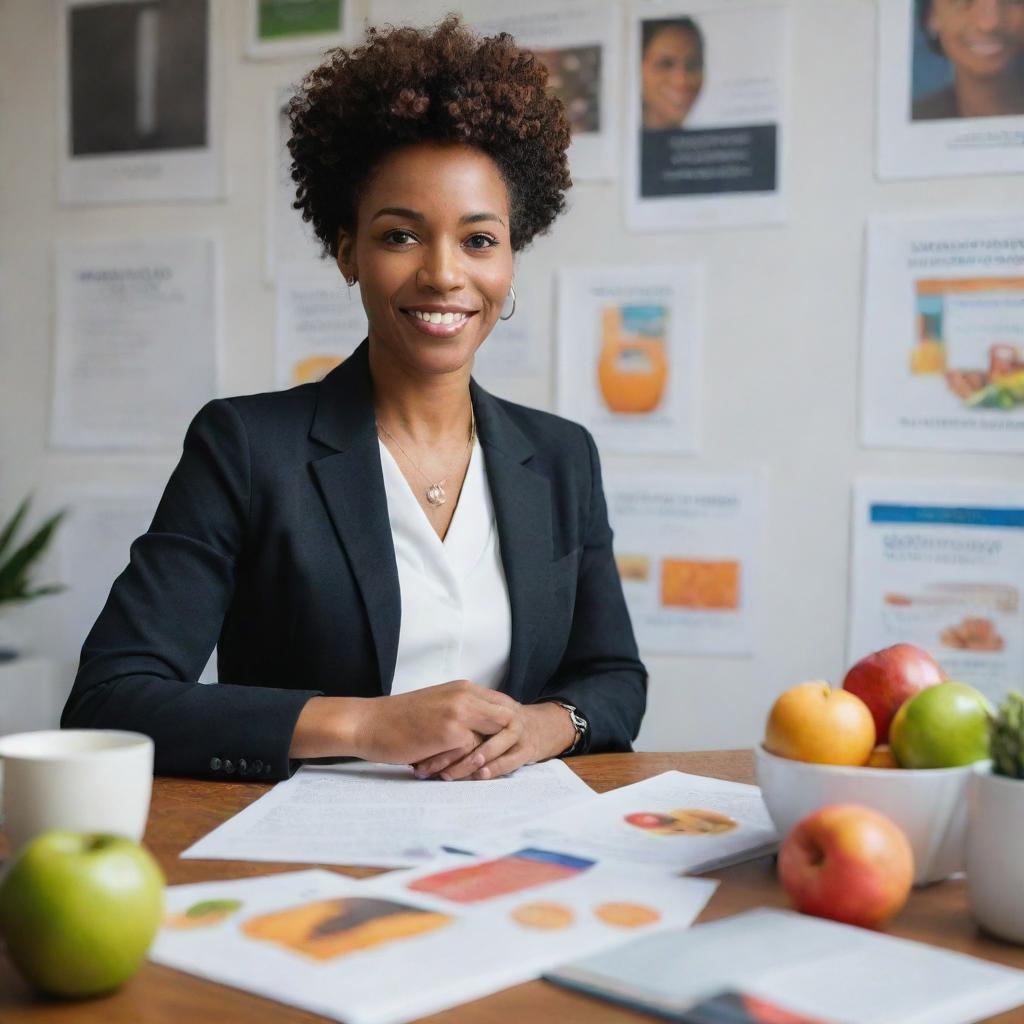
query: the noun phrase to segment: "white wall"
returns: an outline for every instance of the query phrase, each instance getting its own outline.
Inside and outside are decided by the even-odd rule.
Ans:
[[[699,458],[606,458],[606,469],[656,469],[670,473],[715,472],[766,466],[771,476],[757,654],[753,659],[651,657],[650,703],[640,745],[647,750],[748,746],[757,740],[767,707],[780,689],[808,677],[842,679],[846,627],[850,484],[856,475],[962,479],[1024,479],[1024,457],[865,450],[858,445],[858,379],[864,223],[872,212],[934,213],[1022,209],[1024,182],[1017,176],[881,183],[874,179],[875,6],[872,0],[796,0],[790,172],[791,217],[785,227],[656,235],[627,233],[614,184],[581,184],[573,190],[571,210],[548,236],[522,256],[516,282],[553,312],[552,272],[565,264],[705,262],[709,289],[704,371],[704,448]],[[244,0],[214,0],[218,55],[222,74],[228,191],[226,203],[58,210],[55,199],[56,97],[54,5],[43,0],[0,0],[0,519],[33,486],[44,510],[63,485],[165,480],[174,459],[68,454],[47,448],[53,350],[53,251],[63,239],[213,228],[224,240],[225,395],[271,388],[274,297],[262,276],[267,107],[273,86],[299,76],[305,64],[244,62]],[[17,626],[36,651],[60,650],[60,598],[27,608]],[[543,377],[489,383],[508,398],[550,408],[553,365],[550,334],[542,341],[549,356]],[[64,666],[69,687],[74,664]]]

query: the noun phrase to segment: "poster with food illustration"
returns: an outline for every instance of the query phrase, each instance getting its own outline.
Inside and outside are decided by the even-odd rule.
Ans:
[[[901,642],[912,642],[931,652],[949,676],[977,687],[996,701],[1010,689],[1020,689],[1024,678],[1024,484],[1015,485],[924,482],[860,481],[855,488],[851,597],[847,664],[873,651]]]
[[[546,0],[519,0],[514,4],[501,4],[491,0],[462,0],[458,5],[458,12],[470,27],[481,34],[511,33],[520,46],[530,49],[548,69],[548,89],[564,102],[572,136],[569,158],[573,181],[610,180],[616,176],[619,151],[619,112],[620,9],[616,0],[561,0],[556,5]],[[369,21],[374,24],[387,23],[426,25],[435,24],[455,7],[449,0],[370,0]]]
[[[567,949],[584,954],[610,948],[629,937],[689,926],[704,907],[718,883],[709,880],[640,875],[597,864],[540,877],[536,873],[528,886],[502,886],[500,873],[477,858],[451,856],[425,867],[358,880],[324,870],[297,871],[253,878],[168,887],[166,921],[148,955],[155,962],[351,1024],[402,1024],[536,977],[565,960]],[[463,888],[455,877],[458,871],[470,871],[478,896],[487,888],[488,897],[467,901],[455,898]],[[516,860],[514,853],[491,860],[492,865]],[[559,855],[564,866],[574,861],[570,855]]]
[[[931,178],[958,175],[1020,173],[1024,168],[1024,12],[1019,0],[888,0],[878,5],[879,34],[877,108],[878,140],[878,173],[881,178]]]
[[[614,531],[615,556],[641,655],[670,653],[731,656],[745,656],[754,654],[758,590],[758,570],[764,514],[763,481],[760,474],[725,477],[686,476],[678,478],[607,474],[604,483],[610,521]]]
[[[772,2],[696,2],[648,0],[631,6],[631,30],[628,47],[627,144],[623,151],[627,222],[632,229],[654,231],[780,223],[786,218],[785,146],[787,141],[788,83],[791,22],[789,6]]]
[[[572,269],[560,271],[558,283],[557,404],[558,412],[589,427],[602,452],[693,453],[699,449],[700,352],[703,327],[703,271],[697,266]]]
[[[304,263],[290,263],[279,266],[276,293],[275,374],[277,387],[284,388],[319,381],[346,358],[367,335],[367,321],[358,291],[349,289],[334,263],[310,266]]]
[[[758,855],[774,847],[778,837],[757,787],[671,771],[600,795],[585,805],[572,806],[557,813],[548,813],[527,824],[487,839],[488,849],[513,842],[532,843],[542,848],[593,861],[605,868],[616,864],[625,870],[669,874],[704,871]],[[595,874],[596,867],[582,874]]]
[[[933,221],[888,218],[872,220],[868,229],[862,372],[862,431],[864,444],[871,446],[988,452],[1024,452],[1024,219],[1002,216],[982,219]]]

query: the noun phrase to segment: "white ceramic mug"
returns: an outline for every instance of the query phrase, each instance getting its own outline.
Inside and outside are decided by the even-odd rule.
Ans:
[[[969,827],[967,843],[967,882],[969,903],[974,917],[986,930],[1002,938],[1024,944],[1024,863],[1021,858],[1024,847],[1024,780],[995,775],[986,766],[978,766],[969,788]]]
[[[152,787],[154,748],[153,741],[143,734],[125,731],[80,729],[27,732],[0,737],[0,756],[3,760],[3,794],[4,828],[13,852],[36,835],[52,829],[120,834],[139,842],[147,822]]]

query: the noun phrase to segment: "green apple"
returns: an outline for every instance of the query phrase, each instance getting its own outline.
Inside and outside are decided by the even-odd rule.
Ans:
[[[0,931],[4,935],[11,960],[34,988],[51,995],[90,996],[118,988],[138,970],[163,918],[164,877],[156,861],[145,849],[123,836],[52,831],[36,837],[23,847],[0,887]]]
[[[890,728],[890,747],[901,767],[912,769],[953,767],[969,764],[989,757],[989,721],[994,709],[985,696],[973,687],[957,681],[947,681],[925,688],[902,704],[893,719]]]

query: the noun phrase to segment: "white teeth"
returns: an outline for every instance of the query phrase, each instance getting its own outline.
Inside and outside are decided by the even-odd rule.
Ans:
[[[408,311],[416,318],[428,323],[435,324],[450,324],[460,322],[466,319],[466,314],[459,312],[428,312],[416,310]]]

